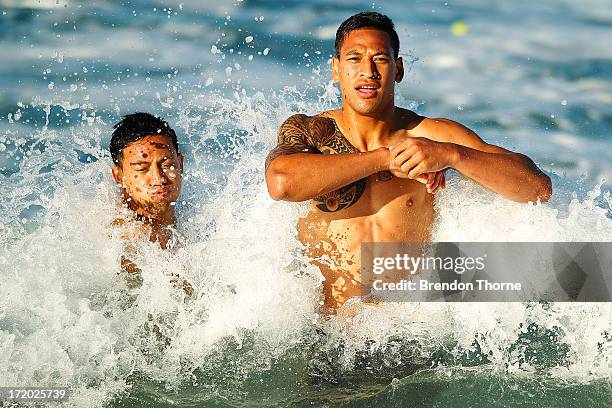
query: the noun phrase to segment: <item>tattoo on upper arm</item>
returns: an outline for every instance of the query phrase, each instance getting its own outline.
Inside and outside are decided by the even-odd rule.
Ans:
[[[359,152],[344,136],[333,119],[324,117],[309,117],[305,115],[294,115],[285,121],[279,131],[278,144],[269,154],[266,160],[266,171],[273,159],[280,156],[297,153],[333,154]],[[334,212],[350,207],[362,196],[366,186],[366,177],[333,191],[313,198],[316,207],[320,210],[326,212]]]
[[[279,156],[297,153],[319,153],[311,139],[310,133],[307,127],[306,121],[308,117],[305,115],[293,115],[282,124],[279,130],[277,146],[271,150],[266,159],[265,167],[266,171],[273,160]]]
[[[360,152],[344,136],[333,119],[321,117],[313,118],[312,128],[321,152],[325,154],[352,153]],[[315,206],[320,210],[324,212],[335,212],[349,207],[356,203],[363,194],[366,187],[366,178],[361,179],[328,193],[314,197]]]

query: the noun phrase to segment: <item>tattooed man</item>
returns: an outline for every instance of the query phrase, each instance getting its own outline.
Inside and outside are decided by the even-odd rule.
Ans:
[[[511,200],[519,202],[546,200],[553,194],[550,179],[526,156],[487,143],[471,130],[449,119],[430,119],[394,105],[394,86],[402,80],[404,73],[402,58],[398,56],[399,40],[392,21],[386,16],[373,12],[364,12],[353,16],[342,23],[336,33],[335,55],[332,61],[332,74],[334,81],[339,82],[342,98],[342,108],[314,116],[294,115],[284,122],[279,131],[278,145],[271,151],[266,162],[266,180],[270,196],[276,200],[299,201],[312,200],[312,209],[308,216],[299,222],[299,235],[312,258],[327,258],[333,262],[318,262],[324,277],[325,310],[332,313],[351,297],[360,295],[360,246],[362,242],[427,242],[430,238],[430,226],[434,218],[433,192],[445,186],[444,170],[453,168],[469,179]]]

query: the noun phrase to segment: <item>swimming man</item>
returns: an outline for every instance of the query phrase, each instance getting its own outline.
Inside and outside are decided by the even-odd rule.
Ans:
[[[180,153],[176,133],[166,122],[150,114],[139,112],[126,116],[115,125],[110,144],[110,151],[113,163],[112,172],[113,178],[120,187],[123,200],[133,212],[138,227],[133,229],[130,238],[145,236],[152,242],[158,242],[162,249],[166,249],[172,236],[172,226],[175,220],[175,204],[180,194],[181,188],[184,156]],[[138,267],[126,257],[122,257],[121,264],[123,270],[129,273],[140,273]],[[183,282],[183,289],[190,295],[192,290],[188,283]],[[114,225],[125,225],[126,220],[116,220]],[[172,283],[177,284],[177,278]]]

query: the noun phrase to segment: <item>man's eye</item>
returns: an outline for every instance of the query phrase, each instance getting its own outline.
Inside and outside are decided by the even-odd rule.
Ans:
[[[356,57],[352,57],[347,59],[349,60],[347,61],[357,61],[360,59]]]
[[[376,61],[374,62],[387,63],[389,60],[385,58],[379,58],[374,60]]]

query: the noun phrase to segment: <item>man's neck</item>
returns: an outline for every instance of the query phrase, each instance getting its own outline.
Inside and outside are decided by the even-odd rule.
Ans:
[[[395,109],[393,105],[377,114],[365,115],[358,113],[343,103],[340,114],[342,123],[345,131],[349,133],[351,141],[360,151],[369,151],[381,147],[389,147],[390,140],[390,136],[395,126]]]
[[[174,224],[174,208],[170,207],[166,212],[159,214],[154,214],[150,212],[145,209],[139,209],[135,210],[138,218],[144,220],[146,223],[151,225],[154,229],[166,227]]]

